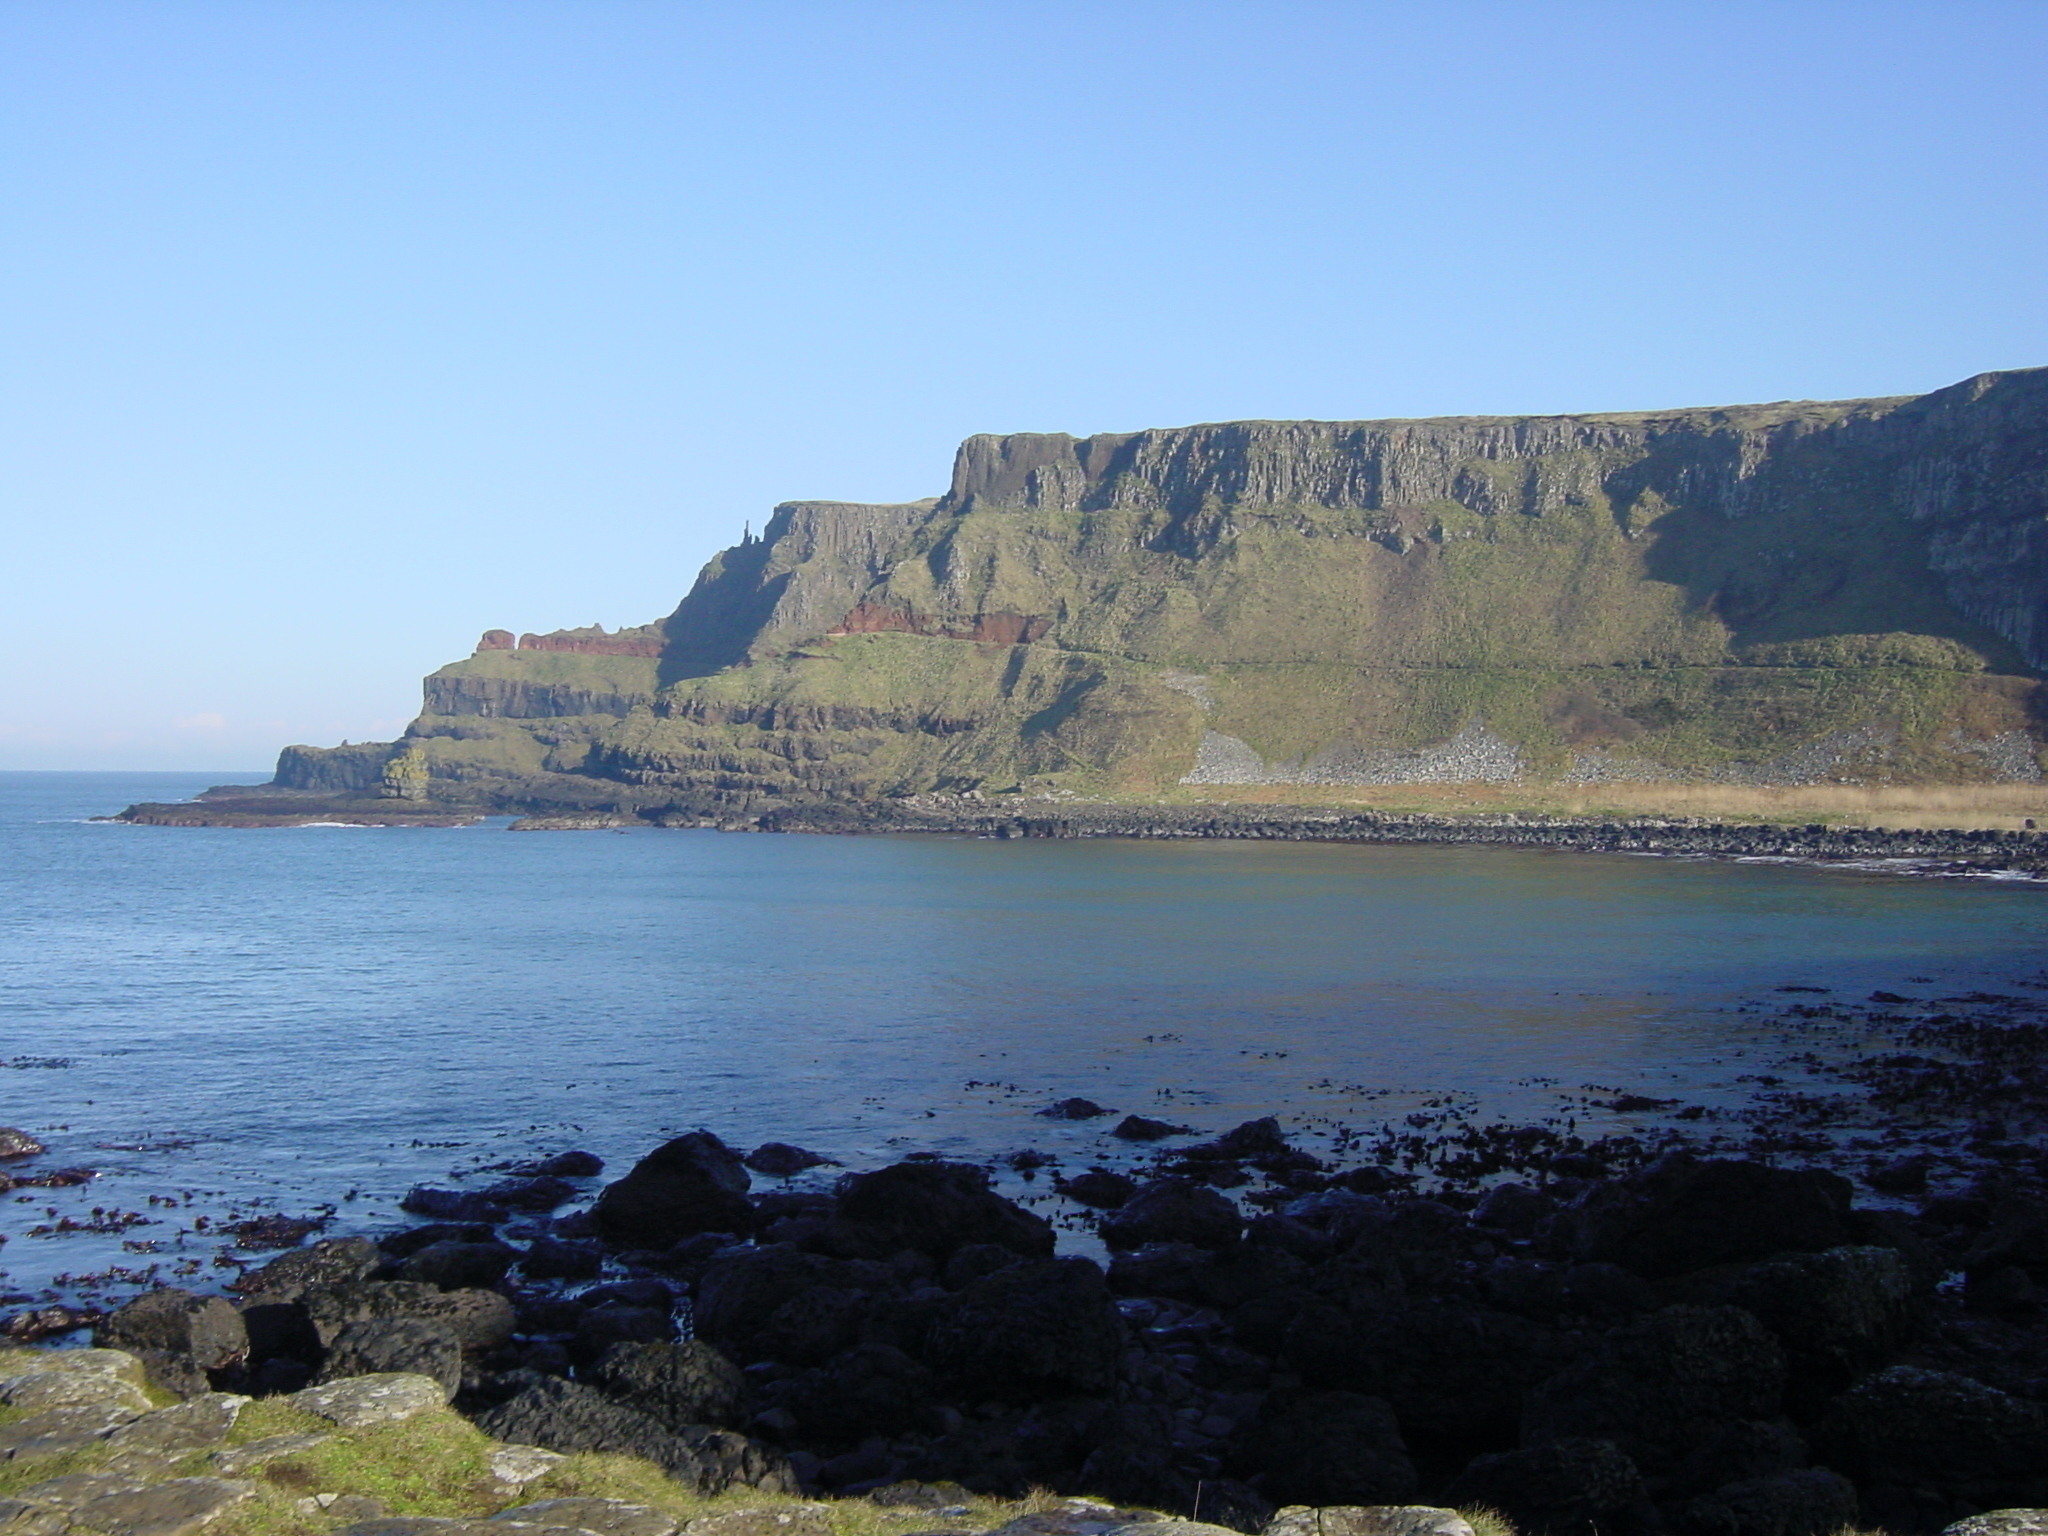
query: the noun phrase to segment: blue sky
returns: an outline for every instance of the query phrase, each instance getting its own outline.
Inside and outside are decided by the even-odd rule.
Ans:
[[[942,490],[956,441],[972,431],[1127,429],[1213,419],[1556,412],[1922,392],[1981,370],[2048,363],[2046,5],[2026,3],[1115,3],[627,3],[5,0],[0,13],[0,502],[5,531],[0,768],[263,767],[283,743],[391,735],[416,709],[418,675],[468,652],[481,629],[646,622],[671,610],[704,559],[785,498],[904,499]]]

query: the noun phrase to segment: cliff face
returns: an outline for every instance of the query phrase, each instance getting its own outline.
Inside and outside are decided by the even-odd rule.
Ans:
[[[1031,433],[969,438],[943,498],[888,506],[789,502],[756,538],[716,557],[658,632],[487,638],[485,649],[428,679],[427,709],[401,746],[428,763],[436,795],[535,803],[616,792],[620,804],[724,807],[790,798],[856,798],[953,786],[1154,792],[1178,785],[1577,779],[1976,781],[2037,775],[2048,652],[2048,370],[1985,375],[1920,398],[1573,417],[1234,423],[1081,438]],[[279,782],[364,771],[293,748]]]

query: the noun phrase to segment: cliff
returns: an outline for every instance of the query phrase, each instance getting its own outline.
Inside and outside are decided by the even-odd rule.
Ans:
[[[668,620],[636,631],[486,636],[476,655],[427,679],[425,711],[400,742],[376,749],[288,749],[277,784],[495,806],[758,814],[777,805],[971,789],[1161,795],[1189,786],[1365,786],[1420,782],[1961,783],[2038,780],[2048,717],[2048,369],[1983,375],[1922,397],[1607,415],[1364,422],[1240,422],[1123,434],[975,436],[962,445],[945,495],[904,504],[785,503],[762,533],[715,557]]]

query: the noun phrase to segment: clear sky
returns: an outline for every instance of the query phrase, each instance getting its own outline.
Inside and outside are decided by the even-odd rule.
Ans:
[[[2039,0],[1388,3],[898,0],[724,4],[492,0],[5,0],[0,5],[0,644],[0,768],[265,767],[281,744],[391,736],[417,708],[417,677],[470,651],[481,629],[648,622],[671,610],[704,559],[785,498],[906,499],[942,490],[956,441],[977,430],[1109,431],[1219,419],[1548,412],[1917,393],[1984,370],[2048,364],[2048,5]]]

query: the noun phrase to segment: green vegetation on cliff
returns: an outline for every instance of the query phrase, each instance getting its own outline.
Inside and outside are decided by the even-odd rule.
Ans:
[[[1078,439],[1040,433],[968,439],[945,497],[887,506],[789,502],[756,538],[716,556],[661,631],[660,655],[583,654],[589,646],[652,650],[644,631],[498,639],[426,680],[426,710],[398,745],[286,752],[279,784],[526,808],[610,806],[724,814],[797,798],[862,799],[940,789],[1031,789],[1148,796],[1193,786],[1431,782],[1984,783],[2038,778],[2048,649],[2048,370],[1986,375],[1922,398],[1602,416],[1349,423],[1247,422]]]

